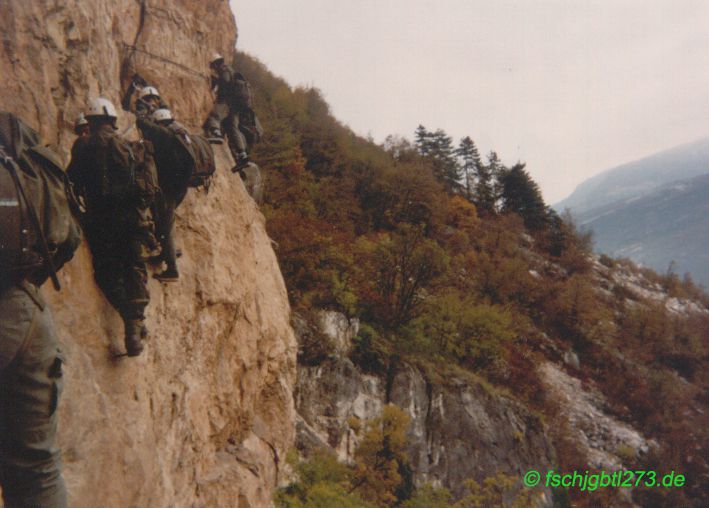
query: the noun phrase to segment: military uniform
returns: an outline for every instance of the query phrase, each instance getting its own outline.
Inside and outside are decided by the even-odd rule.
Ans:
[[[62,366],[63,358],[56,336],[51,315],[36,286],[26,281],[18,281],[0,288],[0,481],[6,508],[30,507],[62,508],[67,506],[66,491],[61,474],[60,453],[55,443],[57,423],[57,407],[63,384]]]
[[[3,193],[8,197],[7,177],[14,174],[12,189],[18,192],[17,209],[23,217],[35,216],[21,231],[27,238],[34,237],[18,258],[15,254],[13,236],[20,233],[13,226],[12,202],[5,201],[4,221],[0,223],[0,379],[0,485],[5,508],[65,508],[67,504],[66,490],[61,473],[60,453],[56,445],[57,409],[63,385],[63,360],[50,311],[37,288],[51,275],[58,290],[59,284],[54,272],[71,258],[81,239],[80,230],[72,215],[75,208],[66,189],[67,181],[56,154],[41,144],[38,134],[13,115],[3,112],[0,116],[0,149],[2,153]]]
[[[184,146],[177,138],[182,137],[189,141],[187,130],[175,120],[165,127],[149,119],[146,114],[137,112],[137,124],[144,137],[153,144],[155,151],[155,158],[161,192],[156,199],[155,206],[156,229],[162,248],[161,258],[167,265],[167,271],[177,271],[176,252],[174,236],[175,211],[184,199],[188,189],[188,182],[191,175],[189,164],[191,157]]]
[[[210,133],[216,130],[223,130],[226,135],[231,153],[235,162],[239,162],[247,150],[247,141],[240,128],[241,117],[248,115],[248,110],[241,104],[237,104],[235,100],[236,94],[234,87],[234,78],[237,73],[227,65],[223,64],[219,67],[216,77],[212,77],[212,89],[216,88],[216,101],[205,125],[205,130]]]
[[[149,192],[142,192],[136,188],[136,176],[131,166],[131,154],[124,154],[118,148],[124,144],[110,125],[103,125],[77,148],[77,153],[71,162],[68,171],[69,177],[86,204],[86,212],[82,219],[82,225],[92,254],[95,280],[107,299],[122,317],[127,329],[137,323],[141,325],[145,317],[144,312],[149,300],[147,281],[146,259],[159,252],[150,207],[153,199]]]

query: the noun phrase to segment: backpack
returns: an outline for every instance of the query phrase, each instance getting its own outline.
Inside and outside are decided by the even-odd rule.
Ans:
[[[133,182],[133,191],[138,200],[149,206],[160,191],[156,165],[154,158],[153,144],[148,141],[142,139],[137,141],[125,141],[130,154],[130,159]]]
[[[188,183],[188,187],[198,187],[203,185],[208,187],[216,168],[213,150],[211,145],[205,137],[195,134],[190,134],[189,137],[191,144],[193,160],[192,171]]]
[[[206,138],[200,135],[188,133],[179,123],[173,122],[169,128],[175,135],[184,150],[181,156],[184,158],[182,166],[186,169],[186,183],[188,187],[198,187],[203,185],[208,186],[210,180],[216,169],[214,154],[211,145]]]
[[[252,109],[241,111],[239,121],[239,128],[246,140],[248,146],[252,147],[262,139],[264,132],[264,130],[258,118]]]
[[[160,191],[152,144],[146,140],[128,141],[112,132],[104,132],[89,140],[91,157],[96,157],[96,168],[87,168],[93,171],[99,170],[101,181],[99,194],[101,198],[111,198],[118,202],[129,200],[138,202],[147,207],[151,204],[155,196]]]
[[[250,84],[241,73],[235,71],[232,81],[233,104],[237,111],[253,108],[253,93]]]
[[[39,145],[39,135],[11,113],[0,112],[0,281],[4,282],[31,277],[33,282],[42,283],[47,276],[52,278],[55,288],[60,289],[56,271],[71,258],[81,239],[80,229],[75,217],[77,206],[58,156],[51,149]]]

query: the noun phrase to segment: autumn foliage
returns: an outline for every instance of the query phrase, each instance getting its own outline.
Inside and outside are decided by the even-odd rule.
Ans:
[[[706,315],[673,315],[661,304],[634,293],[612,277],[625,269],[655,281],[672,296],[709,302],[701,289],[673,274],[653,275],[607,257],[600,264],[592,262],[590,235],[579,233],[571,219],[548,208],[524,163],[505,166],[495,151],[482,158],[471,136],[456,144],[442,129],[415,128],[413,141],[390,136],[382,145],[357,136],[333,117],[317,88],[292,88],[245,54],[239,56],[238,67],[254,84],[256,107],[267,134],[251,155],[264,169],[266,181],[264,212],[294,308],[304,310],[329,307],[363,322],[351,358],[367,371],[383,371],[397,359],[470,369],[525,401],[537,411],[555,417],[542,395],[535,367],[546,358],[559,362],[559,351],[574,351],[582,361],[575,374],[600,389],[608,399],[611,412],[661,443],[651,456],[633,459],[635,468],[663,463],[685,473],[690,481],[683,491],[637,494],[647,506],[700,506],[708,491],[701,479],[709,477],[706,422],[706,377],[709,325]],[[380,429],[367,433],[373,448],[361,447],[358,465],[328,487],[320,485],[319,496],[343,496],[340,504],[387,506],[412,496],[398,489],[403,459],[393,447],[383,459]],[[491,495],[498,482],[472,486],[471,495]],[[559,446],[560,464],[574,464],[571,447]],[[310,493],[294,494],[290,506],[298,506]],[[427,492],[442,503],[446,496],[439,492]]]

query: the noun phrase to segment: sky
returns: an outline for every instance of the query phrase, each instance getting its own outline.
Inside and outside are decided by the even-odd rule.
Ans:
[[[230,0],[239,31],[237,47],[261,60],[271,71],[293,86],[314,86],[321,90],[335,117],[357,133],[381,143],[390,133],[411,139],[419,123],[431,130],[442,128],[456,140],[470,135],[483,155],[494,149],[506,165],[522,161],[541,188],[546,202],[553,204],[568,196],[579,183],[604,170],[709,135],[709,2],[679,0]]]

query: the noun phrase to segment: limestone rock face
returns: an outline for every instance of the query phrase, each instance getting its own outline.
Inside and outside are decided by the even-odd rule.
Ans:
[[[296,445],[301,454],[308,455],[317,449],[330,448],[345,462],[354,460],[354,453],[361,439],[351,427],[352,419],[366,422],[379,416],[385,404],[392,403],[403,409],[411,418],[408,430],[408,457],[416,486],[428,484],[447,488],[458,498],[465,492],[464,481],[473,478],[479,481],[498,472],[521,478],[528,469],[549,470],[555,462],[553,446],[542,421],[523,405],[489,388],[476,379],[453,376],[444,380],[430,381],[421,369],[405,363],[400,364],[382,376],[365,374],[347,358],[334,353],[319,364],[299,365],[295,396],[298,415]],[[328,326],[332,322],[339,322],[334,316],[320,320],[321,332],[335,344],[348,344],[351,337],[345,326]],[[540,494],[537,506],[552,506],[551,493],[545,489]]]
[[[108,350],[122,347],[122,322],[93,283],[91,259],[85,244],[61,273],[62,293],[45,286],[67,357],[66,386],[60,405],[60,444],[63,451],[65,477],[72,507],[205,507],[268,506],[294,432],[295,418],[292,395],[295,373],[296,344],[289,322],[290,311],[285,288],[265,227],[265,220],[237,177],[228,170],[232,163],[225,146],[216,148],[218,170],[209,192],[191,190],[177,213],[177,241],[184,254],[179,260],[180,282],[166,286],[150,280],[151,301],[148,310],[149,342],[141,358],[112,359]],[[121,88],[136,71],[157,87],[180,121],[196,132],[212,106],[206,67],[213,50],[230,57],[236,40],[236,27],[226,0],[32,0],[3,0],[0,4],[0,29],[4,37],[0,58],[0,109],[11,110],[40,131],[45,142],[57,144],[66,159],[73,139],[72,122],[89,98],[102,95],[119,107]],[[119,111],[119,129],[135,138],[134,115]]]

